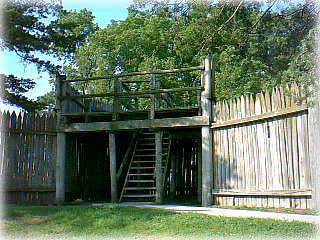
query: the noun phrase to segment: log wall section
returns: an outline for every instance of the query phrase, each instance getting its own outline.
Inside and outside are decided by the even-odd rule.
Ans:
[[[20,204],[27,203],[32,203],[45,204],[53,202],[55,194],[55,171],[56,149],[57,134],[56,133],[56,116],[52,114],[51,115],[43,114],[44,115],[21,113],[18,114],[14,113],[5,112],[1,114],[1,130],[0,135],[1,141],[0,164],[0,176],[4,184],[2,189],[6,192],[4,201],[11,203],[16,203]]]
[[[311,190],[310,169],[308,153],[308,117],[307,104],[301,90],[295,85],[285,87],[278,87],[269,92],[260,93],[255,96],[245,96],[227,101],[217,102],[215,106],[215,120],[213,124],[214,154],[214,187],[213,192],[214,204],[224,206],[236,206],[290,208],[306,209],[310,207],[311,199]]]

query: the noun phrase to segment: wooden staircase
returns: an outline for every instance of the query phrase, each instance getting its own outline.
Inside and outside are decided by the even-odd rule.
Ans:
[[[155,137],[155,133],[150,131],[145,130],[139,134],[128,170],[123,189],[122,189],[119,201],[154,201],[156,197],[156,185],[155,172],[156,160]],[[162,143],[163,158],[162,167],[162,172],[165,173],[166,168],[168,164],[167,164],[170,147],[170,142],[168,134],[164,133]]]

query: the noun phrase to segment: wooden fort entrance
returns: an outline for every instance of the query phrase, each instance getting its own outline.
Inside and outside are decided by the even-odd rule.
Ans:
[[[95,139],[94,134],[104,132],[107,138],[104,154],[108,159],[105,163],[109,166],[98,169],[103,171],[110,177],[110,181],[105,179],[107,183],[106,189],[110,188],[110,197],[112,202],[149,198],[159,203],[163,201],[164,197],[173,197],[198,196],[204,206],[211,204],[212,200],[212,135],[210,127],[212,114],[212,92],[213,78],[212,61],[208,56],[201,66],[179,69],[125,73],[82,79],[66,79],[62,76],[57,76],[57,97],[58,123],[56,177],[56,199],[57,203],[65,202],[66,186],[66,167],[73,155],[67,147],[70,136],[90,134],[90,139]],[[85,91],[81,94],[73,88],[73,83],[91,83],[95,81],[104,81],[108,89],[113,91],[98,93],[92,93]],[[88,170],[92,160],[86,159],[82,165]],[[94,145],[95,140],[89,140],[88,144]],[[163,81],[166,76],[169,80]],[[99,154],[93,150],[94,155]],[[96,188],[90,185],[92,190]]]

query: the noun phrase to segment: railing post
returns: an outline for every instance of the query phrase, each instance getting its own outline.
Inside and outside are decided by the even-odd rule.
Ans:
[[[150,96],[151,104],[150,109],[150,113],[149,117],[150,119],[154,119],[155,117],[155,112],[158,107],[158,102],[157,95],[155,94],[151,94]],[[154,90],[158,88],[157,87],[156,78],[154,74],[152,74],[151,77],[151,84],[152,88],[150,89]]]
[[[115,78],[113,82],[113,91],[115,95],[113,98],[113,111],[112,120],[118,120],[120,109],[120,97],[117,95],[120,91],[120,86],[119,79],[117,78]]]
[[[118,198],[118,194],[117,177],[117,173],[116,164],[117,166],[116,157],[116,144],[115,133],[111,132],[109,134],[109,148],[110,166],[110,172],[111,190],[111,202],[117,202]]]
[[[66,151],[66,135],[63,130],[63,127],[65,123],[65,120],[62,114],[65,110],[65,103],[59,98],[66,95],[66,89],[65,85],[62,81],[66,78],[58,74],[57,73],[56,82],[56,99],[57,121],[57,148],[56,171],[56,195],[55,199],[57,204],[63,204],[65,200],[65,173]]]
[[[202,206],[210,206],[212,203],[213,174],[213,147],[212,143],[213,141],[213,137],[212,132],[210,126],[212,115],[212,87],[214,79],[213,76],[213,65],[211,57],[207,56],[204,61],[204,70],[202,71],[201,78],[202,85],[204,89],[201,94],[201,104],[202,116],[209,118],[209,126],[202,126],[201,130],[202,140],[202,149],[201,153],[202,159],[201,158],[202,172]]]
[[[163,175],[162,168],[162,135],[163,135],[162,131],[156,131],[155,136],[155,140],[156,154],[155,158],[156,162],[155,170],[156,182],[156,202],[158,203],[162,203],[163,198],[162,189],[162,179]]]

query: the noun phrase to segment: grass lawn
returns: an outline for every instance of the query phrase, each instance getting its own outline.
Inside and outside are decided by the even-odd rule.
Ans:
[[[188,237],[193,238],[199,237],[203,238],[224,237],[228,237],[232,236],[237,238],[253,236],[268,237],[294,237],[302,239],[312,236],[315,231],[315,226],[311,224],[296,222],[288,222],[262,219],[246,218],[233,218],[209,216],[190,213],[177,213],[161,210],[107,205],[97,206],[82,205],[78,206],[52,206],[48,207],[44,206],[11,206],[7,208],[6,215],[4,219],[4,229],[8,236],[28,238],[43,235],[52,237],[59,236],[73,236],[96,235],[108,237],[123,237],[152,238],[165,237],[184,238]]]

